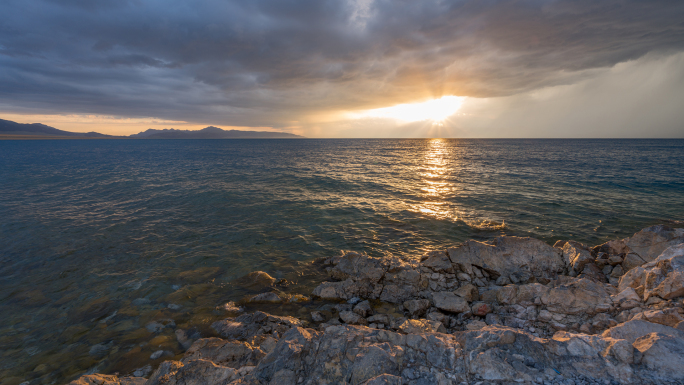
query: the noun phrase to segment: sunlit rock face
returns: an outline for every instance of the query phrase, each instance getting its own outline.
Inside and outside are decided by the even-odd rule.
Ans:
[[[680,242],[682,231],[653,226],[634,235],[643,251],[663,249],[650,261],[625,272],[618,280],[611,276],[617,267],[624,267],[626,251],[601,245],[592,248],[573,241],[559,242],[555,248],[529,238],[501,237],[491,245],[472,241],[456,248],[431,252],[412,260],[390,256],[375,258],[359,253],[346,253],[323,261],[332,280],[313,289],[312,301],[321,301],[318,309],[304,319],[256,311],[216,322],[211,326],[221,338],[199,338],[189,347],[182,358],[164,362],[145,380],[146,385],[178,384],[193,385],[216,383],[235,385],[292,384],[455,384],[484,382],[496,384],[521,383],[573,383],[644,384],[681,383],[684,379],[684,294],[678,278],[684,265],[684,245]],[[142,385],[140,378],[97,375],[86,375],[72,385]],[[671,236],[663,242],[662,231]]]

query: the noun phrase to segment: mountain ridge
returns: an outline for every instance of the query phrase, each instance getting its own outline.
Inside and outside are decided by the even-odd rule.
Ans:
[[[92,132],[85,133],[73,132],[62,130],[39,123],[19,123],[7,120],[0,119],[0,136],[37,136],[87,138],[120,138],[143,139],[290,139],[305,138],[305,137],[293,134],[280,132],[254,131],[226,130],[213,126],[209,126],[199,130],[161,129],[148,129],[139,133],[126,136],[116,136]]]

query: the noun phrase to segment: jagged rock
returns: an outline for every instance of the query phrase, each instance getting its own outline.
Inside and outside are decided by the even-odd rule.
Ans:
[[[211,326],[221,336],[225,338],[240,340],[245,340],[258,335],[268,334],[279,335],[294,327],[301,326],[302,322],[293,317],[280,316],[276,316],[261,312],[256,312],[252,314],[244,314],[235,318],[230,318],[220,321],[215,322]]]
[[[560,251],[539,240],[530,238],[508,237],[500,237],[495,239],[494,244],[490,245],[475,241],[467,241],[460,247],[448,249],[448,254],[453,264],[465,272],[470,273],[473,265],[482,268],[495,278],[502,276],[509,276],[514,273],[524,271],[531,273],[534,277],[555,278],[558,273],[562,272],[565,267]]]
[[[352,311],[342,311],[344,312],[340,312],[339,316],[342,321],[348,324],[358,325],[359,324],[364,325],[368,324],[367,320],[358,314]]]
[[[471,284],[466,284],[457,289],[454,293],[464,299],[468,302],[477,301],[480,299],[480,296],[478,288]]]
[[[435,272],[442,273],[454,273],[453,266],[447,254],[443,251],[435,251],[428,253],[423,257],[421,259],[421,266],[429,269]]]
[[[656,323],[672,327],[674,327],[680,322],[684,321],[684,317],[683,317],[674,309],[669,309],[665,311],[661,310],[656,310],[646,311],[642,313],[637,314],[632,320],[637,320],[641,319],[645,320],[649,322]]]
[[[587,246],[575,241],[567,241],[562,248],[563,258],[567,267],[579,273],[584,269],[585,265],[594,261],[594,258]]]
[[[201,359],[210,361],[218,365],[238,369],[244,366],[255,366],[261,358],[263,358],[266,354],[261,348],[252,346],[245,342],[236,341],[217,338],[204,338],[196,341],[185,354],[181,362],[185,363],[193,360],[197,360]]]
[[[119,377],[115,375],[90,374],[88,375],[84,375],[73,381],[68,385],[143,385],[148,379],[137,377]]]
[[[628,255],[633,254],[638,257],[646,263],[652,261],[668,248],[672,246],[684,243],[684,229],[674,229],[664,225],[657,225],[643,229],[632,236],[632,237],[621,240],[610,241],[603,245],[602,248],[609,251],[609,253],[614,255],[625,254],[625,262],[629,258],[636,261],[634,257]],[[627,266],[622,265],[627,270]]]
[[[432,297],[435,307],[442,310],[454,313],[460,313],[469,311],[470,309],[467,302],[462,298],[458,296],[451,292],[439,292],[437,293],[433,293]]]
[[[412,320],[407,320],[398,328],[403,332],[409,334],[428,333],[437,332],[442,333],[446,333],[446,330],[444,326],[441,322],[424,319],[416,319],[418,320],[410,319]]]
[[[651,296],[657,296],[661,298],[668,299],[684,296],[684,244],[677,244],[665,250],[654,260],[641,266],[631,270],[621,277],[618,288],[623,290],[629,287],[639,290],[643,290],[643,298],[646,302]]]
[[[144,385],[205,385],[227,383],[239,377],[239,372],[233,368],[217,365],[210,361],[201,359],[188,361],[184,363],[176,361],[165,361],[160,366]]]
[[[642,337],[651,333],[656,333],[668,335],[677,338],[684,338],[684,332],[671,327],[641,320],[631,320],[611,328],[602,333],[603,337],[610,337],[616,339],[623,339],[628,341],[631,343]]]
[[[452,336],[441,334],[420,334],[408,336],[385,331],[351,326],[330,326],[323,333],[301,328],[293,329],[284,335],[275,350],[264,358],[250,376],[253,380],[248,384],[265,383],[273,383],[276,373],[285,370],[299,373],[303,384],[342,383],[361,384],[382,375],[402,376],[409,367],[425,367],[428,372],[410,371],[417,380],[428,375],[435,376],[430,369],[445,373],[456,374],[462,366],[457,365],[459,353],[457,349],[458,345]]]
[[[636,340],[633,344],[634,348],[641,353],[641,363],[653,372],[655,378],[667,381],[676,380],[684,380],[684,339],[665,334],[655,333],[651,333]]]
[[[415,300],[410,300],[403,303],[404,308],[409,312],[411,316],[415,316],[419,317],[424,315],[430,306],[430,301],[426,299],[419,299]]]
[[[627,287],[618,294],[612,298],[613,302],[618,306],[623,309],[630,309],[641,305],[642,303],[641,298],[637,294],[633,288]]]
[[[362,317],[366,318],[373,314],[373,310],[368,300],[360,302],[354,306],[353,311]]]
[[[609,288],[604,284],[598,283],[587,279],[583,279],[567,277],[560,277],[564,279],[559,279],[552,282],[550,289],[541,295],[541,302],[546,306],[548,310],[555,313],[570,314],[582,314],[580,313],[593,314],[608,311],[612,304],[610,297]]]

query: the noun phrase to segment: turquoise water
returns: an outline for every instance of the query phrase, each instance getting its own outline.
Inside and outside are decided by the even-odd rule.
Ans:
[[[66,141],[0,141],[0,380],[4,383],[62,383],[85,371],[128,373],[153,361],[148,356],[159,348],[180,355],[171,326],[156,334],[144,328],[151,320],[173,320],[177,328],[195,328],[203,333],[211,320],[225,316],[215,307],[228,300],[238,300],[246,293],[230,282],[256,269],[296,282],[305,293],[316,275],[308,261],[336,254],[342,249],[364,251],[375,256],[388,253],[417,257],[428,250],[447,247],[471,238],[486,240],[503,234],[536,237],[551,243],[558,239],[575,239],[592,245],[629,235],[648,225],[684,220],[684,140],[269,140],[175,141],[116,140]]]

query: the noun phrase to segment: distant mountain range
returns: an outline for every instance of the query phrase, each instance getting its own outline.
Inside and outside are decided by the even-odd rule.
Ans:
[[[60,130],[49,126],[38,123],[28,124],[17,123],[12,121],[4,120],[0,119],[0,135],[24,135],[47,136],[79,137],[88,137],[97,138],[112,137],[110,136],[94,132],[82,133],[78,133]]]
[[[96,132],[80,133],[72,132],[61,130],[45,125],[39,123],[25,124],[0,119],[0,139],[3,136],[38,136],[61,137],[98,138],[121,138],[144,139],[267,139],[285,139],[304,138],[304,137],[288,133],[256,131],[226,130],[216,127],[210,126],[200,130],[156,129],[149,129],[143,132],[127,136],[114,136],[102,134]]]
[[[149,129],[141,133],[130,135],[131,138],[146,139],[246,139],[269,138],[302,138],[304,137],[288,133],[256,131],[226,130],[213,126],[210,126],[200,130],[189,130],[167,129],[160,130],[154,129]]]

